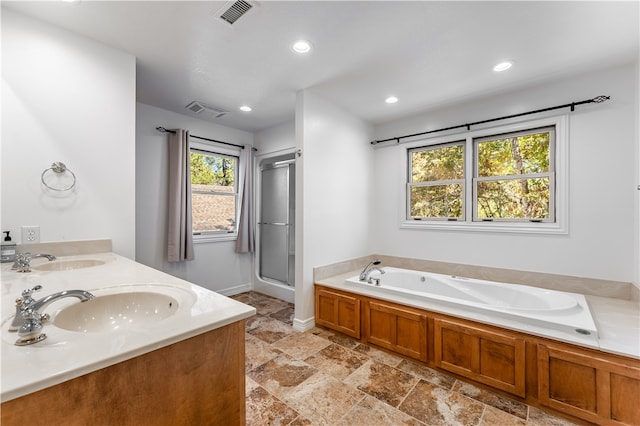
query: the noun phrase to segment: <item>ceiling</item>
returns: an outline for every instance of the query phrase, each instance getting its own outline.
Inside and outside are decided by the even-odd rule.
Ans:
[[[257,131],[293,119],[296,91],[312,88],[318,95],[373,124],[379,124],[430,109],[503,92],[595,69],[637,61],[639,49],[639,2],[549,1],[532,2],[430,1],[260,1],[233,25],[224,23],[217,12],[231,3],[206,1],[81,1],[70,3],[59,1],[2,1],[3,6],[81,34],[137,56],[137,101],[247,131]],[[219,119],[206,112],[197,115],[184,108],[193,100],[230,111]],[[289,47],[296,39],[307,39],[313,43],[313,51],[303,56],[294,54]],[[513,68],[497,74],[491,67],[506,59],[513,61]],[[383,101],[392,94],[398,97],[399,103],[389,105]],[[237,110],[244,103],[254,110],[248,113]]]

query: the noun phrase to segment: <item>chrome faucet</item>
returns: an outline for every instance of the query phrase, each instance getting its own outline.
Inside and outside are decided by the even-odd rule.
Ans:
[[[52,255],[48,254],[32,254],[27,252],[18,254],[12,268],[17,270],[17,272],[31,272],[30,263],[31,259],[36,258],[42,257],[46,258],[50,261],[56,260],[56,257]]]
[[[374,260],[368,263],[361,272],[359,277],[360,281],[364,281],[372,284],[372,280],[369,276],[373,271],[377,271],[384,275],[385,271],[377,267],[381,262],[379,259],[374,259]]]
[[[16,300],[16,314],[8,331],[17,331],[20,336],[14,344],[21,346],[32,344],[44,340],[47,336],[43,332],[43,323],[49,321],[50,315],[41,313],[43,309],[50,304],[61,299],[69,297],[75,297],[79,299],[83,302],[93,299],[95,295],[83,290],[67,290],[52,294],[36,301],[30,296],[35,292],[39,291],[43,288],[40,284],[31,289],[27,289],[22,292],[22,297]]]

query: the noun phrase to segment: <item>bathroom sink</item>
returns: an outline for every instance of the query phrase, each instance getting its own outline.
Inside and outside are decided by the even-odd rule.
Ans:
[[[31,268],[36,270],[43,271],[61,271],[79,269],[92,267],[101,265],[105,264],[105,261],[96,259],[78,259],[74,260],[57,260],[40,264],[41,265],[33,266],[32,264]]]
[[[58,312],[53,321],[53,325],[66,330],[86,333],[95,332],[106,332],[131,328],[138,328],[161,321],[176,314],[179,308],[179,302],[171,295],[150,291],[134,291],[121,293],[98,295],[93,299],[86,302],[77,302],[65,307]]]

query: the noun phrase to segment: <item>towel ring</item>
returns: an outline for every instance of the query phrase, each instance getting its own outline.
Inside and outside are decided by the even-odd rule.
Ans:
[[[67,168],[65,164],[61,162],[54,162],[50,168],[44,170],[41,176],[41,180],[43,185],[49,189],[56,191],[68,191],[75,187],[76,181],[76,176],[71,170]],[[57,174],[68,172],[72,175],[72,183],[68,187],[58,188],[51,186],[45,182],[45,175],[51,171]]]

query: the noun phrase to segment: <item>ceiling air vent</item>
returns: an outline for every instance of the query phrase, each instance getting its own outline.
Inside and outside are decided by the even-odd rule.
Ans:
[[[204,111],[210,112],[215,118],[219,118],[223,116],[229,112],[223,109],[203,104],[197,101],[193,101],[185,107],[187,109],[193,112],[198,114]]]
[[[227,2],[224,7],[219,10],[217,14],[221,19],[231,25],[232,25],[240,18],[245,14],[254,6],[253,2],[242,0]]]
[[[195,113],[199,113],[205,110],[204,106],[198,102],[197,101],[193,101],[185,107]]]

